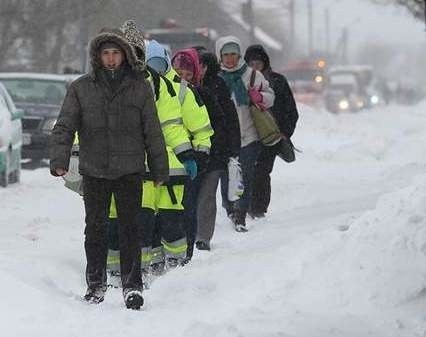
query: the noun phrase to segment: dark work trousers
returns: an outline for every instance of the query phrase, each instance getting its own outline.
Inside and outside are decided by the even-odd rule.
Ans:
[[[225,172],[222,176],[221,179],[222,206],[227,210],[228,214],[237,211],[241,212],[245,216],[249,208],[252,188],[253,184],[254,170],[255,164],[258,157],[261,146],[260,141],[255,141],[241,148],[239,156],[239,161],[241,165],[243,183],[244,187],[244,192],[240,199],[234,202],[230,202],[228,199],[228,173],[226,169]]]
[[[160,209],[155,217],[155,225],[153,229],[152,236],[152,248],[160,247],[162,245],[161,241],[162,239],[169,243],[182,239],[184,237],[183,222],[183,217],[184,211],[178,210],[164,209]]]
[[[187,258],[190,259],[192,258],[193,254],[194,245],[197,232],[197,201],[204,173],[203,175],[199,175],[193,180],[188,179],[185,185],[183,202],[184,208],[184,221],[186,233],[187,243]]]
[[[142,189],[142,179],[140,174],[131,174],[112,180],[83,176],[84,200],[86,214],[85,243],[86,259],[87,257],[86,280],[89,288],[106,287],[106,266],[108,247],[107,221],[112,193],[114,193],[116,202],[119,227],[120,269],[123,289],[142,289],[141,269],[140,228],[136,223],[135,218],[141,203]]]
[[[271,179],[270,175],[273,169],[274,163],[276,156],[276,151],[274,148],[262,146],[262,149],[255,166],[251,202],[250,207],[250,211],[254,213],[266,213],[270,203],[271,195]]]
[[[214,170],[206,173],[202,179],[197,202],[197,226],[196,241],[201,241],[206,243],[210,243],[214,233],[217,210],[216,199],[217,188],[220,178],[223,173],[223,170]]]

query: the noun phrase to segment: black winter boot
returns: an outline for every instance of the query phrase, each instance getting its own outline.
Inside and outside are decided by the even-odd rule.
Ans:
[[[246,212],[239,210],[235,210],[232,217],[233,224],[234,222],[235,230],[238,232],[246,232],[248,231],[246,227]]]
[[[85,295],[84,296],[84,300],[85,300],[90,303],[98,304],[102,302],[103,302],[106,291],[106,286],[102,286],[100,287],[88,287],[88,288]]]
[[[127,308],[130,309],[135,310],[139,310],[142,305],[143,307],[144,301],[144,300],[142,296],[142,290],[136,289],[128,288],[123,290],[124,301]]]
[[[210,251],[210,247],[209,243],[202,241],[197,241],[196,244],[196,248],[199,250],[205,250]]]

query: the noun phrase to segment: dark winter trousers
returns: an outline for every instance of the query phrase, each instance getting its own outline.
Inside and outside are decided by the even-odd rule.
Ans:
[[[185,209],[184,212],[184,219],[187,241],[187,258],[192,259],[194,246],[197,230],[197,201],[201,186],[201,182],[204,174],[198,176],[193,180],[188,180],[185,185],[184,196],[183,204]]]
[[[255,168],[253,183],[252,194],[250,207],[250,211],[254,213],[266,213],[270,203],[271,195],[271,179],[270,175],[273,169],[274,163],[276,156],[276,151],[274,148],[262,146],[262,149],[256,163]]]
[[[251,143],[248,145],[241,148],[239,156],[239,161],[241,165],[242,175],[244,188],[244,192],[240,199],[233,203],[228,200],[228,178],[227,171],[222,175],[221,179],[221,183],[222,205],[227,211],[229,213],[236,211],[241,212],[244,218],[249,208],[252,191],[255,164],[260,150],[261,144],[257,141]]]
[[[202,179],[197,202],[197,226],[196,241],[202,241],[206,243],[209,243],[213,236],[215,225],[217,209],[216,202],[216,194],[219,181],[222,174],[223,174],[223,170],[214,170],[205,174]]]
[[[154,224],[152,228],[151,232],[144,232],[142,243],[142,248],[151,246],[152,241],[152,248],[154,249],[162,246],[162,239],[166,242],[171,243],[183,239],[185,236],[183,226],[183,211],[178,210],[166,209],[160,209],[157,213],[152,220]],[[146,209],[145,217],[149,216],[151,210]]]
[[[86,214],[85,247],[87,261],[86,276],[87,286],[93,288],[106,287],[106,266],[108,250],[107,221],[112,192],[114,193],[116,202],[119,226],[120,269],[123,288],[142,289],[141,271],[140,228],[136,223],[135,218],[141,203],[142,187],[141,174],[131,174],[112,180],[83,176],[84,200]]]

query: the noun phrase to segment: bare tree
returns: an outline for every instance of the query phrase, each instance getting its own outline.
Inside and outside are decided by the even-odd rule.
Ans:
[[[372,0],[373,2],[383,4],[389,5],[390,4],[395,4],[407,8],[412,15],[416,18],[421,20],[425,20],[426,12],[425,13],[426,0]]]
[[[65,65],[72,63],[80,66],[82,51],[87,44],[89,23],[100,8],[112,0],[75,0],[71,1],[55,0],[0,0],[0,70],[25,70],[55,72],[60,72]]]

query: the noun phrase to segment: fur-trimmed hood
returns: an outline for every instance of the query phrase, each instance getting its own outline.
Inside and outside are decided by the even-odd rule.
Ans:
[[[145,67],[143,62],[138,59],[134,50],[124,36],[124,34],[118,29],[109,29],[103,28],[101,32],[92,39],[89,46],[90,60],[91,65],[93,74],[97,70],[102,68],[102,64],[101,62],[99,53],[101,44],[105,42],[111,42],[115,43],[121,47],[125,54],[127,62],[132,69],[137,72],[143,71]]]

